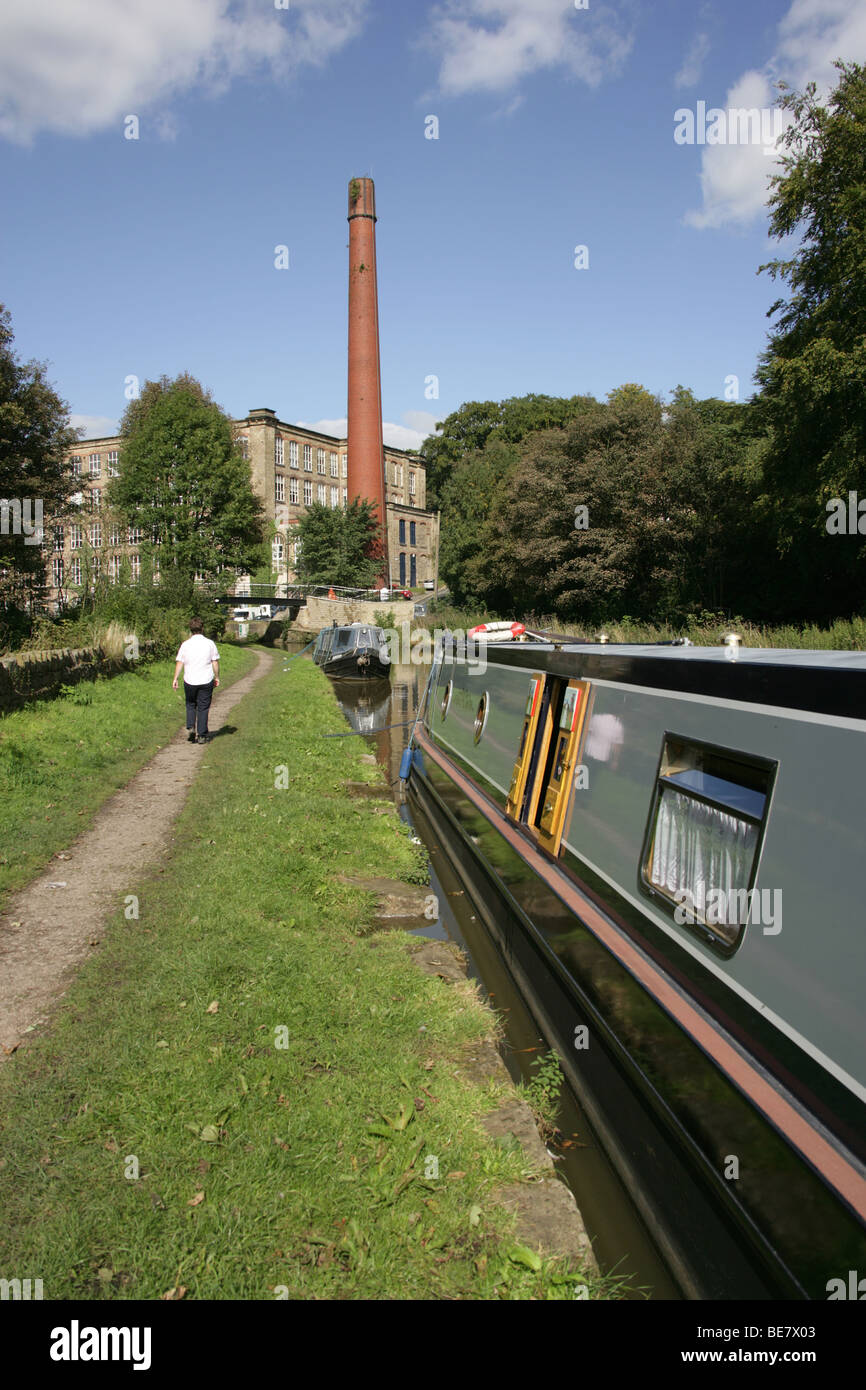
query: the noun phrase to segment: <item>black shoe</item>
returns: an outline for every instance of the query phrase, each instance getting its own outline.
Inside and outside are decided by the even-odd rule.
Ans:
[[[211,735],[209,734],[198,736],[196,742],[199,744],[208,744],[211,740]]]
[[[188,731],[188,742],[192,743],[196,742],[196,735],[194,730],[190,730],[192,731]]]

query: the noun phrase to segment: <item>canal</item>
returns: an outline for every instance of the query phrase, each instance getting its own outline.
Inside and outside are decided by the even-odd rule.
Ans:
[[[428,677],[429,665],[419,665],[393,665],[391,682],[332,682],[339,706],[352,729],[363,737],[382,766],[403,819],[410,824],[428,851],[431,885],[439,906],[439,918],[415,933],[455,942],[466,955],[469,971],[503,1024],[502,1057],[514,1081],[531,1081],[537,1061],[551,1049],[533,1014],[531,1000],[522,997],[486,929],[473,913],[471,901],[421,809],[401,803],[399,792],[399,766]],[[635,1207],[601,1147],[580,1104],[566,1083],[563,1087],[557,1120],[558,1139],[547,1143],[558,1170],[575,1195],[601,1269],[627,1280],[627,1298],[679,1299],[681,1295]]]

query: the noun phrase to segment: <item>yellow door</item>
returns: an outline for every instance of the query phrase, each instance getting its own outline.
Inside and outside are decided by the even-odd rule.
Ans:
[[[555,748],[539,826],[539,844],[553,855],[558,854],[562,837],[573,784],[573,771],[577,763],[589,700],[590,682],[583,680],[571,680],[565,690],[559,724],[555,734]]]
[[[515,820],[519,820],[542,703],[544,676],[540,673],[535,673],[531,678],[522,733],[517,758],[515,762],[506,805],[506,815]]]

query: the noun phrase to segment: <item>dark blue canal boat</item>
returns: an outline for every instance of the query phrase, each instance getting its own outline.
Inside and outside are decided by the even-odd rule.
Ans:
[[[342,679],[381,680],[390,678],[390,654],[384,630],[371,624],[357,623],[341,626],[334,623],[319,632],[313,652],[313,659],[329,677]]]
[[[713,1299],[836,1298],[852,1269],[866,1275],[866,953],[863,938],[864,789],[866,785],[866,655],[856,653],[589,645],[565,638],[487,648],[448,644],[435,659],[425,711],[404,766],[410,786],[459,870],[474,904],[535,1013],[640,1213],[686,1297]]]

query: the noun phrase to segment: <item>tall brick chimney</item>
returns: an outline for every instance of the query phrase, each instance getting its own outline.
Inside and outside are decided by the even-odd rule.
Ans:
[[[376,270],[374,184],[370,178],[353,178],[349,184],[348,221],[349,225],[348,424],[348,494],[350,502],[356,495],[375,503],[379,522],[384,531],[386,518]]]

